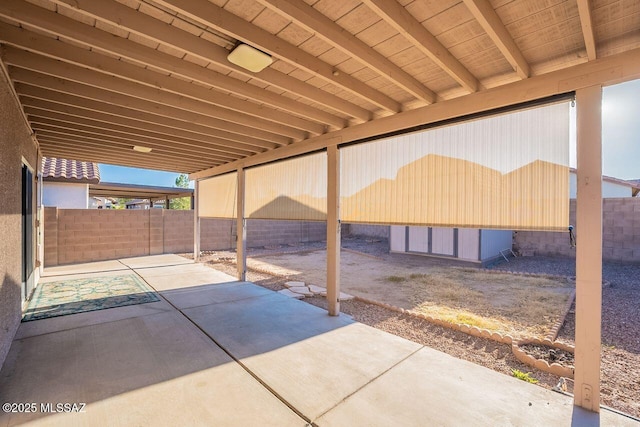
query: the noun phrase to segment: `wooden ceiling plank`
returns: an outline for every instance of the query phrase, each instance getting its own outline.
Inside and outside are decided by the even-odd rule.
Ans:
[[[125,95],[222,119],[245,125],[259,128],[299,139],[304,139],[306,130],[316,134],[322,134],[325,130],[323,125],[293,116],[280,111],[265,107],[233,97],[210,91],[184,81],[161,75],[150,75],[151,71],[115,60],[105,59],[119,64],[121,68],[127,69],[125,79],[102,73],[79,66],[62,62],[9,46],[4,49],[3,57],[6,63],[25,69],[96,87]],[[145,84],[146,81],[152,81],[152,85]]]
[[[289,19],[343,52],[354,57],[362,63],[374,70],[381,76],[404,89],[415,97],[428,103],[433,103],[436,99],[436,95],[413,77],[362,41],[348,32],[339,25],[312,7],[302,2],[292,2],[284,0],[257,0],[262,4],[274,11]]]
[[[96,150],[96,152],[114,153],[118,153],[125,156],[136,153],[133,149],[131,145],[127,146],[119,146],[107,145],[103,142],[89,140],[71,135],[62,135],[48,134],[42,131],[42,140],[66,144],[72,148],[74,143],[76,148],[80,148]],[[203,155],[198,159],[193,159],[180,153],[167,154],[167,152],[154,151],[144,154],[153,154],[156,158],[161,158],[167,162],[174,161],[196,165],[205,165],[208,163],[216,163],[220,164],[225,163],[212,157],[208,157]]]
[[[514,41],[512,37],[488,0],[464,0],[465,4],[478,23],[479,23],[506,59],[522,79],[528,78],[531,72],[529,65]]]
[[[189,150],[163,145],[142,143],[136,140],[130,140],[92,133],[72,129],[68,129],[34,123],[35,127],[36,136],[60,137],[64,138],[69,137],[75,138],[87,142],[94,142],[98,144],[102,144],[108,147],[119,147],[132,149],[132,147],[137,145],[152,148],[154,152],[167,155],[178,155],[190,161],[199,161],[204,158],[210,159],[214,159],[221,162],[230,162],[228,158],[222,157],[203,151],[199,153]]]
[[[394,0],[363,0],[364,3],[373,10],[388,23],[395,28],[398,32],[409,40],[428,57],[437,64],[462,86],[470,92],[476,92],[479,88],[479,82],[434,36],[401,5]]]
[[[333,67],[301,49],[288,43],[276,36],[213,4],[206,0],[156,0],[156,2],[203,24],[234,37],[302,69],[328,82],[339,86],[345,90],[370,102],[388,111],[396,113],[401,110],[400,103],[375,90],[359,80],[345,74],[334,75]],[[79,0],[67,0],[76,4]]]
[[[143,122],[138,122],[138,126],[135,127],[120,124],[113,116],[110,121],[101,120],[103,121],[93,120],[86,116],[73,116],[64,114],[57,112],[48,111],[32,107],[25,106],[24,110],[32,122],[44,120],[60,123],[76,124],[98,129],[107,130],[111,130],[136,137],[140,136],[166,142],[188,145],[218,152],[221,154],[228,154],[246,156],[264,151],[252,147],[246,150],[229,147],[224,145],[224,141],[211,139],[209,140],[204,139],[200,140],[189,139],[179,136],[160,133],[154,131],[155,126],[150,126],[148,129],[140,126],[146,124]]]
[[[174,146],[186,152],[201,153],[208,153],[213,156],[217,157],[221,160],[227,161],[231,159],[236,159],[248,156],[255,153],[240,153],[234,154],[222,153],[217,150],[200,145],[188,144],[173,140],[159,140],[143,136],[120,132],[107,127],[98,128],[81,124],[76,122],[62,121],[30,115],[30,121],[35,127],[47,126],[61,129],[83,131],[98,136],[102,135],[107,136],[112,136],[126,140],[140,142],[136,145],[142,145],[154,148],[156,146],[161,147]]]
[[[80,160],[75,157],[73,153],[84,153],[88,157],[87,161],[98,161],[102,163],[107,163],[114,164],[114,160],[118,160],[149,157],[148,161],[143,160],[149,166],[161,165],[165,167],[171,166],[182,165],[188,166],[191,169],[196,168],[200,165],[204,165],[208,163],[219,163],[214,161],[207,161],[204,157],[199,161],[195,162],[183,159],[178,155],[169,156],[156,153],[139,153],[135,152],[131,149],[124,150],[118,149],[110,149],[100,145],[71,138],[61,138],[45,136],[38,140],[41,141],[43,154],[45,156],[50,156],[47,152],[47,145],[55,145],[59,154],[56,157]],[[95,158],[97,154],[105,156],[101,161]],[[156,167],[153,169],[165,169]],[[135,166],[139,163],[133,163]]]
[[[274,149],[276,144],[254,140],[252,138],[199,125],[177,120],[168,119],[141,112],[120,107],[103,104],[94,101],[78,98],[79,104],[73,105],[67,96],[53,92],[55,98],[45,99],[28,96],[20,96],[22,105],[52,112],[57,112],[76,117],[86,117],[108,123],[113,122],[154,131],[168,135],[179,135],[183,137],[209,143],[210,139],[203,138],[213,138],[222,140],[220,148],[235,147],[250,151],[260,152],[264,149]]]
[[[242,95],[285,109],[295,107],[285,99],[282,103],[268,94],[261,98],[260,91],[251,87],[245,88],[232,78],[142,45],[131,40],[124,39],[96,29],[87,29],[86,25],[61,15],[30,4],[20,0],[3,0],[0,4],[0,16],[11,19],[82,44],[91,46],[112,54],[155,67],[215,87]],[[371,119],[371,112],[336,96],[310,86],[293,77],[271,69],[267,69],[257,75],[232,64],[226,58],[228,51],[221,47],[186,33],[187,40],[180,46],[190,49],[189,53],[196,55],[194,46],[199,46],[210,55],[209,60],[226,69],[235,71],[249,78],[255,78],[267,84],[274,85],[284,90],[313,101],[318,101],[335,111],[366,121]],[[166,26],[161,30],[173,39],[179,39],[185,33],[171,26]],[[303,106],[295,109],[301,114],[307,114],[313,119],[315,114]]]
[[[147,101],[122,95],[53,77],[43,75],[17,68],[12,68],[11,76],[15,81],[27,84],[32,88],[38,87],[38,90],[30,89],[28,94],[41,93],[38,97],[45,99],[54,94],[50,92],[56,92],[74,96],[76,98],[82,98],[134,110],[149,113],[159,117],[153,121],[162,121],[161,117],[170,118],[198,124],[247,136],[258,138],[281,145],[288,145],[289,139],[277,134],[246,126],[175,108],[171,108]]]
[[[588,59],[593,62],[597,57],[596,46],[594,32],[592,15],[591,10],[590,0],[577,0],[579,15]]]
[[[181,173],[190,173],[198,169],[192,165],[178,162],[160,161],[155,159],[143,160],[139,157],[127,157],[115,156],[109,153],[97,153],[91,150],[73,150],[68,147],[60,147],[60,145],[54,142],[47,141],[47,145],[42,150],[43,156],[47,157],[70,158],[81,161],[89,161],[98,163],[147,169]]]

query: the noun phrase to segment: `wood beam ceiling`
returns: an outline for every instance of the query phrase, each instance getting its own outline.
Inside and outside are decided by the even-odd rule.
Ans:
[[[324,112],[282,96],[281,97],[235,79],[137,43],[94,28],[89,32],[87,25],[59,14],[19,0],[8,0],[0,2],[0,16],[22,22],[51,34],[67,38],[75,42],[121,57],[143,64],[152,64],[155,68],[226,91],[275,106],[300,115],[305,114],[315,120],[321,120],[333,126],[339,126],[335,118],[327,117]],[[126,30],[142,35],[146,29],[151,34],[146,36],[158,42],[171,41],[170,46],[227,69],[295,94],[362,121],[371,120],[371,112],[331,94],[275,70],[267,69],[258,74],[253,74],[227,61],[228,50],[168,25],[113,1],[112,8],[133,23]],[[112,18],[119,23],[118,14]],[[27,50],[34,45],[26,45]],[[118,25],[106,20],[113,25]]]
[[[195,173],[190,175],[190,179],[200,179],[229,172],[242,167],[248,167],[325,149],[329,146],[337,145],[410,129],[417,126],[423,126],[461,117],[546,98],[554,95],[567,93],[596,84],[607,85],[640,78],[640,47],[626,52],[545,74],[501,86],[404,112],[312,138],[303,145],[297,144],[291,145]]]
[[[401,5],[395,1],[381,0],[364,0],[363,2],[408,40],[445,71],[463,87],[470,92],[476,92],[479,88],[479,83],[477,79],[419,22]]]
[[[10,67],[10,73],[15,82],[18,93],[47,100],[52,100],[70,105],[97,105],[95,111],[104,111],[113,108],[123,108],[154,115],[153,122],[171,119],[198,124],[215,129],[226,131],[274,143],[278,145],[289,145],[290,139],[279,134],[225,121],[208,116],[180,109],[162,105],[132,97],[61,79],[40,74],[27,70]],[[253,145],[260,146],[265,145],[257,140]]]
[[[473,0],[458,2],[400,2],[396,0],[360,0],[353,3],[270,0],[231,0],[225,3],[208,0],[3,0],[0,4],[0,66],[9,79],[26,120],[38,133],[43,152],[60,154],[65,150],[83,157],[113,155],[115,160],[146,167],[170,167],[193,173],[201,169],[213,173],[256,164],[443,120],[462,115],[572,90],[586,82],[593,84],[628,79],[640,45],[633,31],[638,13],[623,0],[613,0],[594,11],[590,0],[564,1],[551,4]],[[255,74],[226,60],[231,47],[242,41],[275,56],[275,64]],[[132,153],[131,145],[151,146],[156,153],[149,156]],[[584,47],[592,67],[585,67]],[[616,15],[618,9],[626,11],[623,19]]]
[[[590,0],[577,0],[579,14],[588,60],[595,60],[597,56],[596,47],[591,10]]]
[[[3,57],[6,63],[20,68],[103,89],[142,100],[161,104],[248,126],[291,137],[300,141],[306,137],[305,130],[317,135],[324,133],[324,126],[235,98],[216,93],[211,94],[201,88],[186,82],[159,75],[155,80],[164,89],[158,89],[146,85],[144,80],[145,70],[141,68],[115,60],[113,61],[123,66],[123,72],[128,79],[122,79],[51,59],[10,47],[6,47]]]
[[[251,151],[255,149],[259,152],[277,147],[277,144],[258,140],[245,136],[223,131],[192,123],[166,118],[161,118],[157,116],[121,107],[101,103],[52,92],[52,97],[48,99],[23,94],[19,96],[23,106],[39,108],[44,110],[62,113],[78,117],[88,117],[108,123],[123,123],[129,125],[153,130],[171,135],[181,135],[195,141],[201,141],[203,137],[207,139],[212,138],[223,140],[224,145],[230,147],[236,147]]]
[[[379,107],[393,113],[401,112],[401,106],[398,102],[347,74],[341,73],[334,75],[334,68],[303,50],[286,42],[278,37],[211,3],[207,0],[156,0],[157,3],[176,11],[204,25],[208,26],[249,44],[310,73],[351,93],[366,100]],[[73,4],[76,0],[68,0]]]
[[[362,41],[349,33],[333,21],[304,2],[292,2],[285,0],[257,0],[262,4],[317,36],[347,54],[353,57],[376,72],[381,76],[404,89],[415,97],[427,103],[433,103],[437,100],[435,93],[427,88],[413,77]]]
[[[79,108],[63,105],[26,97],[22,97],[25,112],[28,116],[63,121],[69,123],[77,123],[101,129],[116,129],[134,135],[140,135],[161,140],[187,144],[197,147],[211,148],[223,153],[238,154],[247,153],[251,155],[265,150],[254,146],[240,143],[230,144],[230,141],[205,135],[128,118],[109,115]]]
[[[529,78],[531,72],[529,65],[501,20],[488,0],[463,0],[466,6],[477,21],[485,31],[517,73],[523,79]]]

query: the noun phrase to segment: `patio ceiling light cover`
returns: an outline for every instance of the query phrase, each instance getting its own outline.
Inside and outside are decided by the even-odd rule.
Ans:
[[[137,152],[144,153],[150,153],[152,150],[152,148],[143,146],[136,146],[138,145],[132,147],[132,149]]]
[[[273,62],[271,56],[257,49],[245,44],[240,44],[232,50],[227,57],[230,62],[250,71],[256,73],[261,71]]]

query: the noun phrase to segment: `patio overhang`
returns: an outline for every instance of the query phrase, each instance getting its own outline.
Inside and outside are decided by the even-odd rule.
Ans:
[[[484,0],[400,3],[384,0],[337,2],[322,0],[314,4],[269,0],[215,4],[206,0],[145,0],[141,1],[41,0],[36,5],[22,0],[6,0],[0,3],[1,68],[13,83],[13,90],[43,156],[47,156],[189,173],[196,180],[233,171],[238,171],[238,260],[244,259],[244,168],[319,150],[328,150],[328,293],[331,314],[339,312],[339,157],[335,151],[339,145],[389,135],[574,91],[578,100],[578,184],[579,225],[596,234],[602,223],[599,206],[601,138],[599,134],[601,87],[640,78],[640,3],[621,0],[599,2],[564,0],[553,4],[516,1],[497,4]],[[577,281],[578,294],[576,388],[576,404],[599,411],[599,331],[601,258],[598,239],[582,239],[579,245]],[[272,56],[274,63],[256,74],[227,61],[228,53],[241,42]],[[134,145],[152,148],[151,153],[133,151]],[[239,276],[246,270],[241,261]]]
[[[145,199],[152,200],[162,200],[186,197],[192,197],[194,193],[193,189],[186,188],[166,187],[114,183],[102,182],[100,184],[89,184],[89,197],[95,197],[118,198]]]

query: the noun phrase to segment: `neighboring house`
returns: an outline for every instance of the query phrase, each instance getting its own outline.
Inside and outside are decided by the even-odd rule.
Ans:
[[[614,198],[637,197],[640,191],[640,180],[627,181],[607,176],[603,176],[602,183],[602,198]],[[576,199],[577,178],[575,169],[571,168],[570,171],[570,199]]]
[[[63,209],[85,209],[89,208],[89,184],[97,184],[100,180],[100,174],[99,167],[97,163],[46,157],[42,157],[42,173],[43,185],[42,202],[44,207],[57,207]]]

